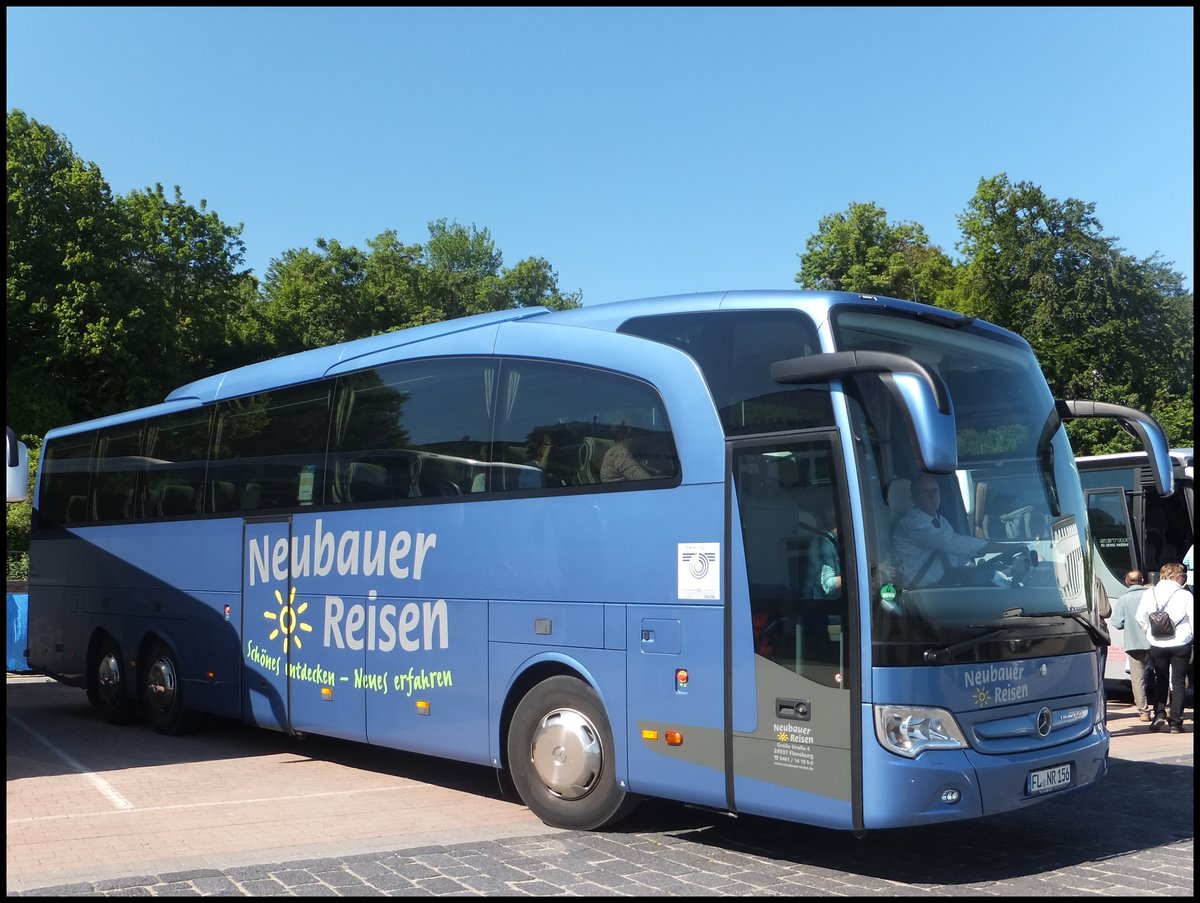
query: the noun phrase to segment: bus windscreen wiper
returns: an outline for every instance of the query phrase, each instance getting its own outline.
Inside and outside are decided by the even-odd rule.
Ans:
[[[1010,632],[1014,625],[1010,624],[973,624],[967,625],[967,629],[984,629],[986,632],[952,644],[925,650],[923,654],[924,661],[931,664],[936,664],[950,661],[959,652],[975,646],[984,641],[1001,637]]]
[[[967,624],[967,629],[985,630],[984,633],[947,645],[926,650],[923,654],[924,660],[932,665],[951,661],[957,653],[986,641],[999,638],[1021,626],[1030,627],[1037,619],[1052,618],[1070,618],[1080,623],[1097,646],[1107,646],[1111,644],[1111,640],[1107,632],[1090,621],[1083,612],[1066,610],[1032,613],[1025,613],[1020,609],[1011,609],[1012,614],[1006,613],[1001,621],[982,624]]]
[[[1111,639],[1106,628],[1099,625],[1088,618],[1086,612],[1078,610],[1064,610],[1022,614],[1026,618],[1069,617],[1081,624],[1097,646],[1106,646],[1111,645]]]

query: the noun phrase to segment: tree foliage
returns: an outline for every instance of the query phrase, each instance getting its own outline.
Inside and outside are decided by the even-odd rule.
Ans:
[[[262,283],[243,269],[242,225],[228,226],[202,199],[197,206],[186,201],[178,185],[170,197],[160,185],[114,197],[98,167],[82,160],[60,134],[14,109],[7,119],[8,253],[7,275],[8,422],[23,432],[41,435],[50,427],[158,402],[173,388],[207,374],[275,356],[467,314],[538,305],[556,308],[579,306],[581,295],[560,293],[555,272],[544,258],[531,257],[508,269],[488,230],[435,219],[424,244],[404,244],[392,230],[383,232],[361,249],[318,237],[313,248],[286,249],[272,261]]]
[[[26,432],[44,433],[49,427],[159,401],[172,387],[210,370],[219,361],[227,360],[225,327],[230,312],[240,297],[241,227],[228,227],[201,202],[199,210],[185,202],[178,187],[173,201],[167,199],[161,187],[115,198],[96,165],[82,161],[63,137],[17,110],[7,118],[8,257],[7,286],[7,404],[9,422]]]
[[[553,310],[580,306],[581,292],[563,293],[549,261],[533,255],[509,267],[488,230],[441,219],[429,221],[426,241],[410,243],[386,230],[359,248],[319,237],[312,248],[286,249],[273,259],[261,283],[245,270],[241,226],[228,226],[203,200],[193,206],[177,185],[169,197],[161,185],[115,197],[97,166],[81,159],[63,136],[14,109],[7,117],[7,403],[9,423],[23,433],[40,435],[53,426],[159,401],[172,387],[207,374],[294,351],[469,314],[542,305]],[[1055,395],[1119,402],[1153,412],[1177,446],[1193,443],[1194,304],[1181,275],[1156,257],[1135,260],[1103,234],[1091,203],[1050,198],[1038,186],[999,175],[982,179],[959,217],[961,261],[953,262],[916,222],[888,223],[885,211],[874,203],[851,203],[846,211],[825,216],[807,243],[795,281],[801,285],[923,300],[989,320],[1023,335],[1035,349]],[[1078,451],[1095,452],[1131,448],[1128,438],[1110,423],[1087,420],[1070,424]]]
[[[833,289],[921,300],[987,320],[1022,335],[1033,348],[1055,396],[1115,402],[1150,412],[1162,423],[1173,445],[1190,446],[1193,440],[1194,303],[1181,275],[1155,256],[1141,261],[1124,253],[1102,230],[1092,204],[1073,199],[1059,201],[1029,182],[1011,183],[1005,174],[981,180],[958,220],[962,234],[957,265],[928,241],[924,228],[914,223],[888,224],[885,211],[873,204],[852,203],[846,211],[821,218],[817,232],[808,239],[796,281],[805,287]],[[1134,441],[1111,420],[1089,419],[1068,424],[1075,449],[1082,454],[1132,450]]]
[[[821,219],[817,232],[808,239],[795,281],[805,288],[847,291],[936,303],[954,286],[953,265],[949,257],[930,241],[923,227],[914,223],[887,224],[886,211],[872,203],[852,203],[845,213],[831,214]]]
[[[140,370],[156,371],[162,375],[147,389],[160,392],[164,380],[169,387],[213,369],[217,362],[227,357],[224,350],[229,341],[228,325],[242,295],[241,284],[251,278],[241,268],[245,256],[240,227],[227,226],[202,198],[197,208],[185,202],[180,187],[175,185],[173,201],[167,198],[161,185],[117,198],[139,315],[135,329],[128,342],[139,350]]]
[[[1055,397],[1095,399],[1133,406],[1158,416],[1174,445],[1192,445],[1192,417],[1181,409],[1185,398],[1190,411],[1194,342],[1192,331],[1193,296],[1183,290],[1183,277],[1155,257],[1139,260],[1124,253],[1113,238],[1103,235],[1092,204],[1073,199],[1062,201],[1047,196],[1041,188],[1027,182],[1011,183],[1004,174],[982,180],[958,221],[964,237],[957,247],[965,260],[958,270],[958,290],[952,298],[955,309],[1016,331],[1032,344]],[[1113,421],[1090,419],[1070,423],[1069,430],[1080,454],[1133,449],[1132,441]]]
[[[428,223],[429,237],[425,245],[404,245],[391,230],[368,242],[367,252],[319,238],[314,249],[291,249],[272,262],[263,285],[265,323],[277,353],[297,351],[373,334],[487,312],[540,305],[555,309],[580,306],[580,295],[560,293],[555,272],[543,258],[529,258],[506,270],[502,255],[487,230],[468,227],[442,219]]]
[[[6,402],[9,422],[33,431],[74,418],[101,391],[112,391],[127,358],[126,335],[131,316],[125,297],[129,274],[123,265],[121,232],[112,195],[98,168],[79,159],[69,144],[51,129],[14,110],[7,115],[7,157]]]

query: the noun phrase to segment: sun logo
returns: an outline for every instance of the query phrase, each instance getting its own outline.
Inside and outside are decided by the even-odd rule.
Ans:
[[[974,695],[974,702],[980,706],[987,705],[990,700],[990,695],[988,689],[984,688],[976,688]]]
[[[303,601],[297,609],[294,604],[296,589],[293,585],[286,603],[280,591],[276,588],[275,596],[280,608],[279,614],[271,611],[264,612],[264,618],[277,621],[279,626],[274,629],[269,636],[270,641],[279,636],[283,634],[283,652],[287,654],[289,646],[289,639],[293,639],[297,649],[303,648],[298,632],[313,632],[310,624],[300,622],[300,617],[307,609],[308,603]]]

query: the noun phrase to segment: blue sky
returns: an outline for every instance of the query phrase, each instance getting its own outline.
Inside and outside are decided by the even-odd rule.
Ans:
[[[1091,202],[1106,234],[1139,259],[1157,253],[1193,284],[1193,8],[559,8],[555,9],[371,8],[8,8],[7,18],[7,104],[61,133],[80,157],[98,165],[116,194],[161,183],[197,206],[202,198],[229,225],[243,224],[247,266],[263,277],[271,259],[324,237],[359,247],[388,228],[409,244],[426,241],[428,221],[444,218],[488,230],[509,266],[530,255],[548,259],[564,291],[582,291],[584,303],[702,290],[792,288],[805,244],[823,217],[857,202],[876,202],[893,222],[917,222],[953,257],[960,216],[981,178],[997,175],[1034,183],[1053,197]]]

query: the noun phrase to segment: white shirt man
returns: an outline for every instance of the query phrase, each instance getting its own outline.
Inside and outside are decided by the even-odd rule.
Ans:
[[[930,586],[944,582],[949,570],[963,567],[976,558],[990,552],[1001,552],[1026,548],[1020,544],[999,542],[957,533],[946,519],[939,517],[940,491],[936,478],[924,474],[912,483],[913,507],[898,520],[893,537],[893,546],[906,582],[911,586]],[[970,583],[985,582],[992,577],[993,571],[985,568],[980,571],[979,579]]]

